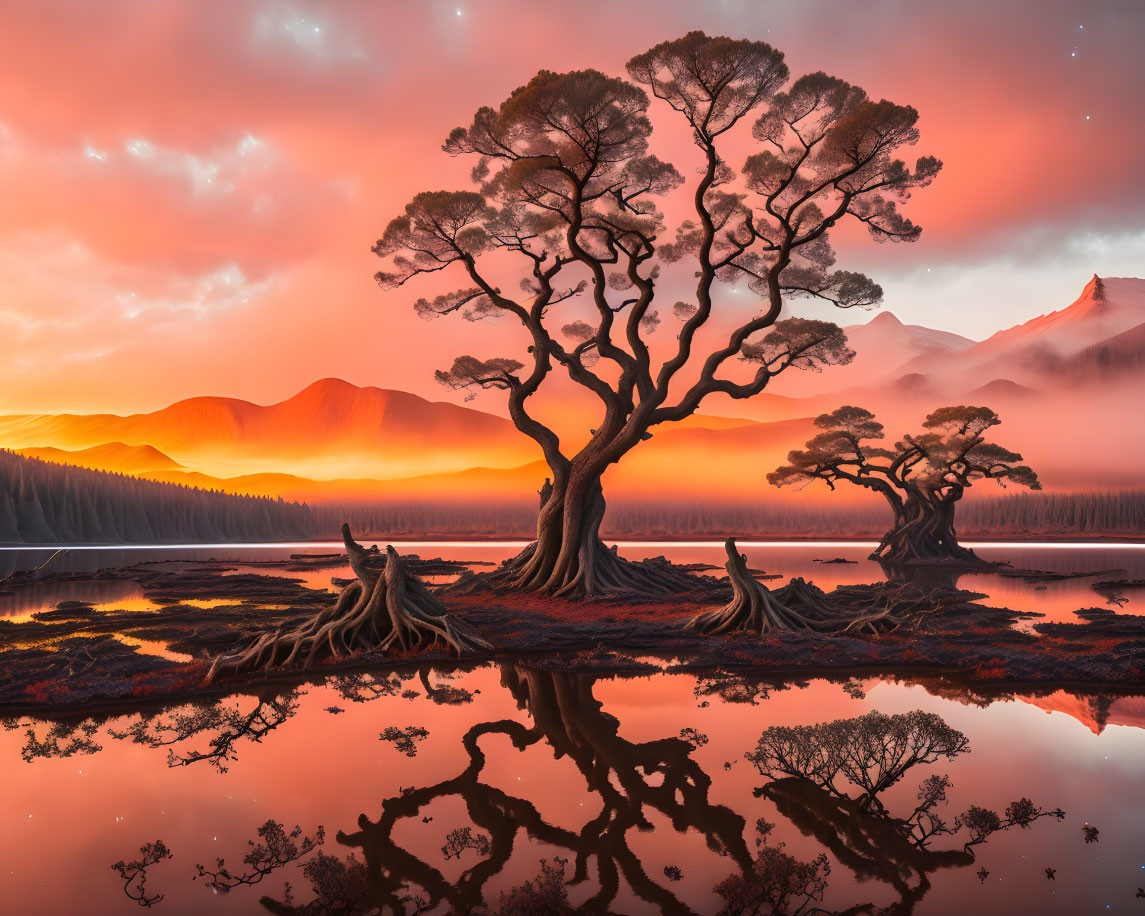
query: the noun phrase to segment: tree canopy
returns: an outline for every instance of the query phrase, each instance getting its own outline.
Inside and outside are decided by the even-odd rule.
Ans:
[[[921,230],[899,211],[913,189],[930,184],[942,165],[927,155],[908,165],[898,154],[919,140],[916,109],[870,98],[861,88],[819,72],[792,80],[782,53],[766,43],[691,33],[630,59],[625,80],[595,70],[540,72],[496,107],[484,106],[444,141],[445,152],[474,159],[471,190],[420,192],[387,227],[372,250],[386,262],[375,278],[384,289],[395,289],[427,274],[458,274],[464,286],[419,298],[413,307],[427,318],[457,313],[470,322],[501,317],[519,322],[528,337],[527,352],[512,357],[463,355],[436,376],[452,388],[505,390],[516,427],[538,442],[553,472],[553,493],[538,525],[538,548],[523,582],[554,589],[576,584],[590,590],[596,576],[581,544],[594,541],[603,507],[599,476],[658,424],[687,418],[711,394],[748,399],[786,368],[817,369],[852,359],[842,331],[833,323],[783,315],[789,298],[809,295],[842,307],[873,306],[881,300],[881,287],[861,274],[837,268],[828,232],[847,217],[860,221],[876,241],[913,241]],[[557,366],[599,402],[603,417],[586,445],[568,455],[554,431],[537,418],[527,402]],[[692,215],[669,227],[658,202],[687,184],[683,171],[650,151],[649,93],[685,118],[699,152],[699,178],[690,189]],[[662,268],[680,261],[694,268],[695,294],[668,307],[657,305]],[[724,159],[722,140],[749,117],[757,148],[736,170]],[[670,316],[680,324],[664,360],[654,361],[648,339]],[[743,283],[760,301],[745,309],[726,289]],[[700,350],[699,332],[729,327],[723,342]],[[741,362],[753,369],[746,378],[732,371]]]

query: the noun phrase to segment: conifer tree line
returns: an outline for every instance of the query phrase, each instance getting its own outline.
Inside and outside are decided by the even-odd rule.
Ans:
[[[880,537],[886,528],[886,510],[880,503],[800,504],[761,501],[736,503],[688,502],[641,502],[616,499],[610,505],[601,530],[608,538],[673,537],[725,538],[731,532],[744,537]],[[1140,535],[1145,529],[1145,490],[1064,493],[1027,492],[967,497],[961,511],[958,529],[964,537],[980,537]],[[535,526],[535,505],[532,501],[458,504],[410,501],[406,502],[313,505],[311,509],[317,532],[334,531],[343,520],[372,536],[478,536],[530,538]]]
[[[47,462],[0,449],[0,544],[47,543],[169,543],[313,540],[336,540],[343,521],[367,537],[481,536],[526,538],[532,536],[536,510],[533,501],[460,504],[406,501],[309,505],[264,497],[243,496]],[[879,504],[801,505],[763,501],[732,504],[691,502],[657,503],[616,500],[610,507],[601,530],[609,537],[682,537],[723,538],[731,531],[741,536],[840,537],[877,537],[885,527],[885,511]],[[1145,489],[1121,491],[1068,493],[1027,492],[966,499],[958,530],[964,537],[1140,535],[1145,529]]]
[[[308,506],[262,497],[237,496],[175,484],[155,482],[120,474],[61,465],[0,450],[0,543],[140,543],[284,540],[308,537],[313,529]]]

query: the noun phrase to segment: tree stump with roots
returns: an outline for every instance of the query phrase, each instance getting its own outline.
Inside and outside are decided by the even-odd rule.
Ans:
[[[732,601],[723,608],[698,614],[685,625],[687,629],[706,635],[719,635],[731,632],[748,631],[762,635],[778,631],[815,633],[825,635],[875,635],[893,630],[906,623],[906,619],[894,612],[894,602],[887,600],[883,608],[862,607],[843,600],[834,600],[820,589],[801,578],[796,578],[782,588],[771,592],[750,573],[745,556],[739,552],[734,537],[724,541],[728,557],[726,567],[733,589]]]
[[[383,564],[371,564],[370,559],[383,557],[375,547],[368,549],[354,541],[348,523],[341,530],[352,570],[358,578],[344,587],[333,606],[293,629],[265,634],[240,652],[216,657],[204,682],[209,685],[218,674],[285,668],[299,662],[304,670],[316,660],[327,658],[339,659],[363,651],[390,651],[415,652],[439,644],[449,646],[459,654],[493,648],[466,624],[449,617],[445,608],[415,575],[406,570],[400,556],[392,546],[387,546]]]

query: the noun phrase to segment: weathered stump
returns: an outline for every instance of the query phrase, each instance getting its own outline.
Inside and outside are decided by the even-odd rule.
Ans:
[[[348,524],[343,524],[342,531],[351,566],[357,578],[344,587],[333,606],[293,629],[266,634],[235,654],[221,655],[215,659],[205,680],[209,685],[218,674],[289,667],[297,662],[304,669],[320,658],[342,658],[361,651],[391,651],[416,652],[440,643],[451,647],[459,654],[492,647],[469,626],[448,616],[446,609],[416,576],[406,570],[396,549],[387,546],[383,564],[369,561],[383,559],[377,548],[365,549],[353,539]]]
[[[686,624],[686,628],[707,635],[716,635],[739,631],[750,631],[761,635],[777,631],[799,631],[833,635],[856,634],[863,632],[877,633],[896,628],[906,621],[893,612],[889,602],[881,609],[855,607],[835,602],[824,592],[801,578],[795,578],[786,586],[773,592],[761,584],[750,572],[745,555],[739,553],[734,537],[724,541],[728,557],[726,567],[733,589],[732,601],[722,608],[697,615]]]

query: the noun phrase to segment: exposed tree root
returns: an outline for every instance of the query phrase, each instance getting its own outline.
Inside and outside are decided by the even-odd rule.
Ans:
[[[559,575],[553,572],[554,563],[537,555],[537,541],[494,571],[464,576],[445,590],[461,594],[484,592],[528,591],[557,597],[578,598],[605,595],[635,596],[653,598],[695,591],[702,587],[702,579],[660,557],[639,561],[627,560],[598,540],[583,547],[578,553],[578,561],[568,575]]]
[[[983,560],[972,550],[959,544],[952,519],[944,520],[937,517],[923,516],[897,526],[883,537],[878,547],[868,557],[883,564],[905,568],[918,567],[939,567],[986,571],[998,568],[1007,564]]]
[[[438,643],[452,647],[459,654],[492,647],[464,623],[450,618],[441,603],[416,577],[407,571],[394,547],[387,547],[384,558],[375,547],[368,550],[353,540],[348,524],[341,527],[351,566],[357,578],[344,587],[334,605],[303,624],[287,632],[277,631],[264,635],[240,652],[216,657],[204,682],[208,684],[220,673],[235,673],[260,669],[268,671],[299,663],[305,670],[317,659],[330,657],[337,659],[365,650],[410,652],[426,649]]]
[[[868,600],[851,601],[844,597],[830,596],[802,578],[796,578],[782,588],[771,592],[750,574],[745,556],[739,553],[734,537],[725,541],[728,558],[726,566],[733,589],[732,602],[720,609],[701,613],[689,621],[685,628],[707,635],[715,635],[738,631],[751,631],[762,635],[776,631],[799,631],[833,635],[878,634],[891,631],[906,623],[908,618],[899,614],[899,602],[889,599],[882,601],[882,607],[874,607],[878,602]]]

